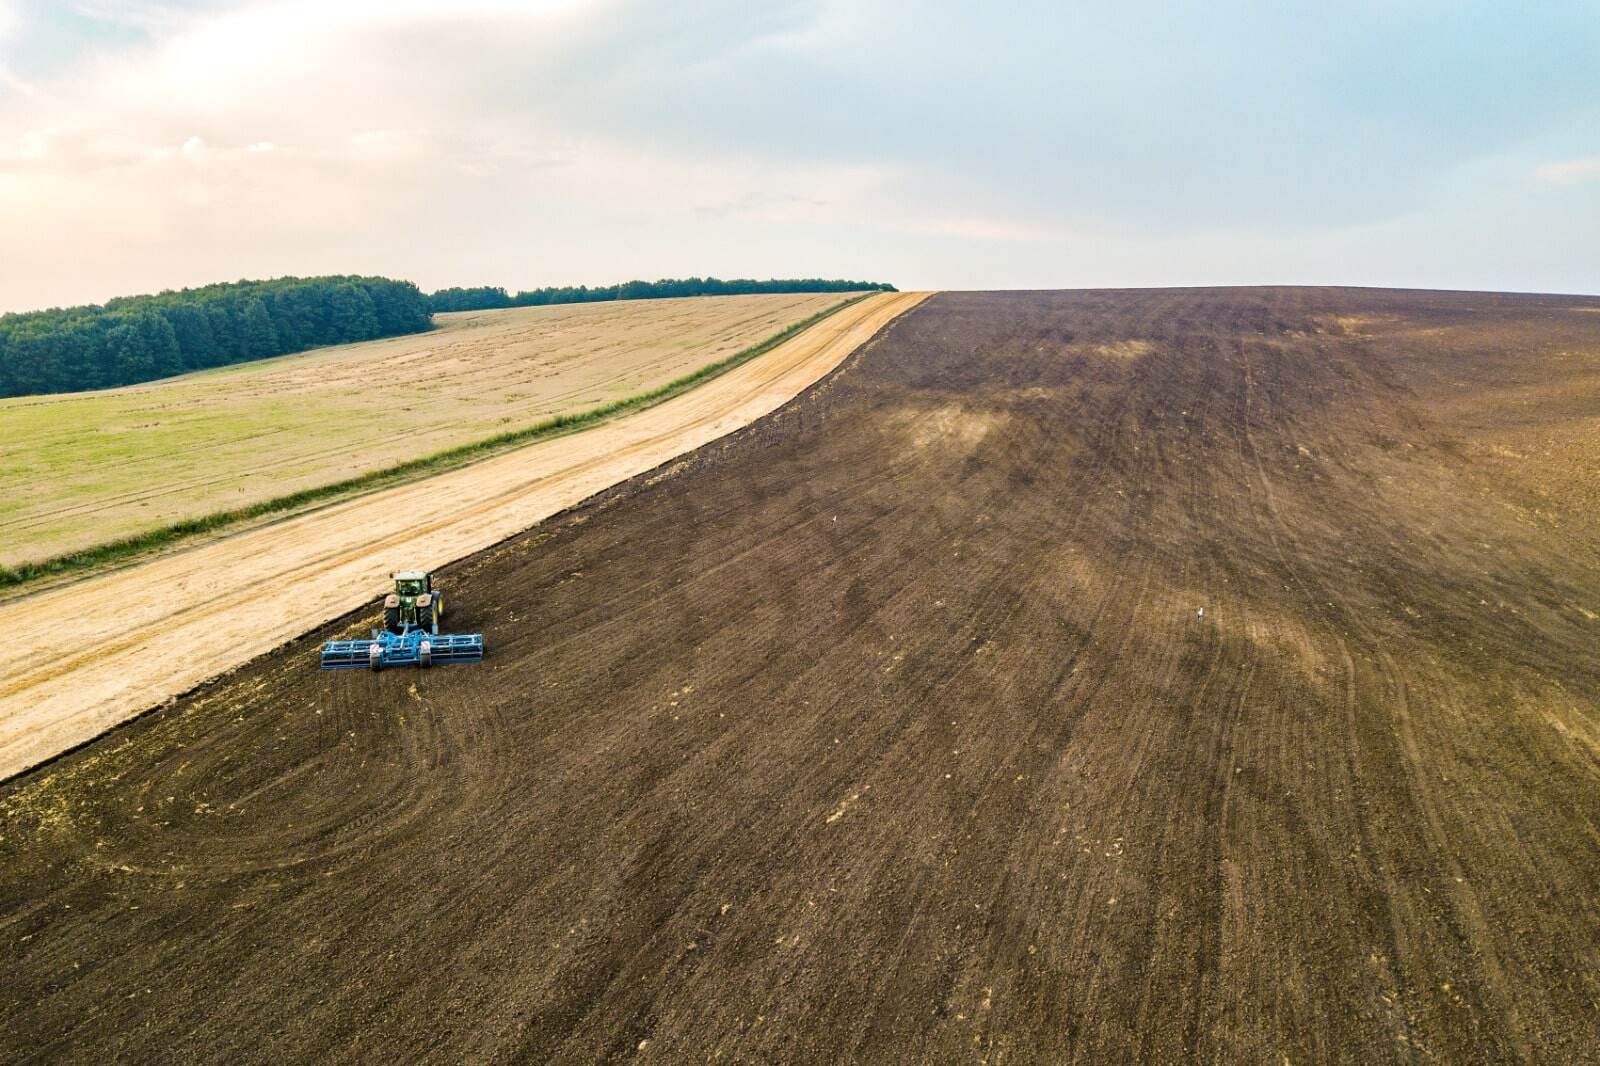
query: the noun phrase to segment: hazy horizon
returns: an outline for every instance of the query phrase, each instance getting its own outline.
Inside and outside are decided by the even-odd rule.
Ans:
[[[289,3],[0,2],[0,312],[244,278],[357,272],[409,279],[422,286],[602,284],[672,276],[841,277],[947,289],[1303,284],[1600,293],[1600,18],[1583,3],[1550,3],[1533,12],[1485,3],[1194,6],[1017,4],[976,13],[894,2],[661,5],[603,0]]]

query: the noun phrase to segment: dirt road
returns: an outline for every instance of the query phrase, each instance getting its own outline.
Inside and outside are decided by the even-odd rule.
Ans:
[[[434,331],[323,349],[113,390],[0,400],[0,565],[41,560],[193,518],[328,484],[649,390],[741,351],[839,302],[839,294],[786,294],[614,302],[442,314]]]
[[[0,792],[0,1059],[19,1062],[974,1063],[1600,1063],[1600,572],[1594,486],[1600,391],[1600,299],[1301,289],[939,294],[791,405],[691,456],[448,570],[458,623],[486,630],[494,655],[474,668],[327,675],[308,667],[324,628]]]
[[[773,410],[832,369],[887,322],[922,299],[925,294],[884,294],[847,308],[759,358],[657,407],[575,434],[519,450],[440,476],[374,494],[18,601],[6,608],[27,622],[0,645],[0,780],[45,759],[369,600],[395,568],[437,567],[495,543],[595,493],[736,429]]]

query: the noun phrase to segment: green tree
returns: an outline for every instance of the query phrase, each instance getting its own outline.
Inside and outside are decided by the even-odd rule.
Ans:
[[[330,327],[335,343],[360,341],[375,337],[380,333],[374,303],[365,291],[352,284],[346,283],[335,288],[330,301],[331,318]]]
[[[194,305],[186,303],[176,303],[162,308],[160,312],[172,328],[184,368],[191,369],[207,366],[215,347],[215,343],[210,320],[203,310]]]
[[[146,296],[121,297],[96,305],[0,316],[0,396],[67,391],[117,385],[323,345],[419,331],[432,327],[428,298],[411,283],[373,277],[340,276],[231,282]]]
[[[282,351],[277,333],[265,304],[260,298],[252,298],[245,306],[243,314],[243,353],[248,358],[261,358],[276,355]]]

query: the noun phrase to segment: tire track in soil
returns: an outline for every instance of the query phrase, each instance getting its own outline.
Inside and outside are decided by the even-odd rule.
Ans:
[[[1600,777],[1595,624],[1572,606],[1600,605],[1600,569],[1573,545],[1600,546],[1541,488],[1590,476],[1554,457],[1524,479],[1475,456],[1553,415],[1502,393],[1503,345],[1517,348],[1519,374],[1561,389],[1571,350],[1600,351],[1600,316],[1564,312],[1574,299],[1314,288],[939,295],[776,414],[449,569],[458,624],[488,631],[494,654],[478,669],[328,676],[305,666],[330,626],[8,787],[0,797],[0,936],[12,953],[0,1051],[15,1061],[123,1061],[886,1062],[1600,1062],[1592,1019],[1600,994]],[[1569,389],[1569,407],[1600,416],[1600,395]]]
[[[0,647],[0,774],[15,773],[236,665],[361,602],[389,571],[406,565],[432,568],[521,530],[637,471],[649,468],[777,406],[927,294],[895,293],[867,299],[813,326],[772,351],[672,400],[592,429],[516,449],[440,475],[340,502],[18,601],[34,626]],[[107,601],[120,604],[115,615],[102,610]]]

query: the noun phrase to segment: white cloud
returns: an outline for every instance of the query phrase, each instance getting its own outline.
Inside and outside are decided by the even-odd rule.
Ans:
[[[641,69],[658,79],[662,33],[682,34],[681,47],[708,48],[696,26],[652,26],[618,0],[473,0],[448,6],[418,0],[294,1],[211,13],[140,15],[149,41],[98,55],[53,81],[47,101],[0,101],[0,226],[14,242],[62,262],[0,260],[0,290],[13,305],[106,297],[116,291],[272,272],[368,269],[416,277],[423,282],[570,280],[584,257],[549,247],[548,234],[608,234],[612,266],[584,281],[647,271],[634,236],[651,232],[724,233],[735,227],[799,227],[873,221],[903,176],[873,162],[810,161],[680,146],[609,130],[570,104],[616,91],[633,92]],[[450,258],[428,254],[418,227],[430,227],[477,265],[456,276],[424,276],[415,268]],[[88,257],[60,235],[81,234],[105,272],[128,272],[114,287],[64,264]],[[643,35],[651,46],[615,45],[607,34]],[[768,24],[756,19],[737,30],[758,40]],[[681,269],[709,270],[686,246]],[[182,264],[180,271],[150,276],[150,264]],[[506,261],[520,262],[519,277],[504,277]]]
[[[15,5],[9,0],[0,0],[0,45],[4,45],[8,40],[17,36],[20,24]],[[10,70],[5,63],[0,62],[0,87],[29,98],[37,96],[38,92],[30,83]]]
[[[644,0],[65,0],[78,13],[106,19],[117,30],[31,52],[37,19],[4,22],[16,0],[0,0],[0,38],[27,84],[0,68],[0,301],[0,309],[105,297],[124,291],[265,273],[367,270],[411,277],[422,284],[602,282],[652,272],[879,273],[900,284],[1046,283],[1114,275],[1124,280],[1217,279],[1228,254],[1262,264],[1255,280],[1283,279],[1330,228],[1440,212],[1439,166],[1372,146],[1367,125],[1334,129],[1309,156],[1296,138],[1329,114],[1304,101],[1318,85],[1287,78],[1292,48],[1268,75],[1277,92],[1169,62],[1138,29],[1168,23],[1162,5],[1035,5],[1021,28],[958,9],[883,0],[703,0],[690,5]],[[1595,159],[1539,167],[1536,179],[1556,186],[1593,180]],[[1361,246],[1323,243],[1315,267],[1355,261]],[[1361,180],[1320,164],[1362,144]],[[1527,186],[1530,162],[1519,155],[1510,174],[1473,190]],[[1420,143],[1403,118],[1380,117],[1398,144]],[[1235,47],[1254,56],[1261,41],[1246,34]],[[1250,235],[1248,248],[1216,236],[1223,231]]]
[[[13,91],[23,96],[32,98],[39,95],[38,90],[28,82],[18,77],[3,66],[0,66],[0,84]]]
[[[1600,155],[1547,164],[1537,168],[1536,175],[1543,183],[1559,185],[1570,185],[1600,180]]]
[[[43,159],[49,154],[50,132],[46,130],[33,130],[25,133],[18,139],[15,156],[19,160],[31,162]]]
[[[1059,240],[1063,235],[1056,227],[1034,223],[1014,221],[998,218],[970,216],[916,219],[897,224],[894,228],[909,232],[982,241],[1017,242],[1038,242]]]

